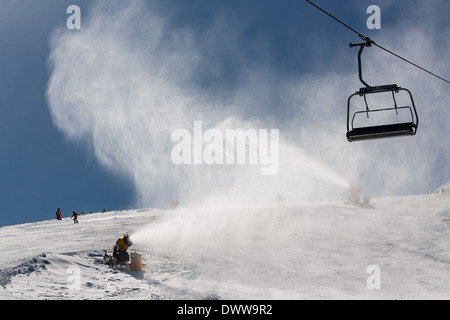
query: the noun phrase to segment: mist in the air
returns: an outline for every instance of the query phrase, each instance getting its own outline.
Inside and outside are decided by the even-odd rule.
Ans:
[[[286,237],[296,230],[289,225],[290,210],[275,218],[271,213],[280,206],[276,195],[281,195],[284,206],[308,202],[340,201],[350,185],[360,187],[362,195],[381,196],[430,193],[449,177],[450,153],[448,149],[450,141],[449,126],[450,110],[447,106],[449,87],[376,48],[364,51],[363,59],[365,80],[374,85],[395,83],[412,91],[421,119],[416,137],[353,143],[346,141],[346,99],[361,87],[357,75],[357,49],[345,51],[330,51],[329,59],[336,60],[336,69],[285,77],[270,63],[258,63],[242,52],[236,42],[244,28],[226,15],[220,15],[206,31],[197,32],[185,25],[181,27],[172,24],[168,14],[144,1],[100,1],[95,3],[84,20],[81,32],[69,33],[65,30],[56,30],[51,37],[49,63],[51,71],[47,95],[50,110],[55,125],[71,140],[80,141],[90,146],[99,162],[116,174],[124,175],[135,183],[136,194],[142,194],[145,207],[169,208],[171,199],[177,199],[181,207],[167,215],[167,221],[146,227],[135,234],[135,241],[177,252],[213,241],[236,244],[251,237],[253,228],[266,228]],[[279,130],[279,160],[276,175],[261,175],[261,164],[174,164],[170,156],[176,143],[171,140],[172,132],[181,128],[193,133],[195,121],[201,121],[204,129]],[[376,40],[389,48],[444,74],[450,74],[450,69],[439,52],[449,52],[448,40],[438,43],[432,26],[424,27],[428,20],[417,21],[417,25],[403,23],[397,27],[395,36],[382,32]],[[234,86],[220,80],[227,72],[222,51],[225,46],[228,54],[225,60],[234,62]],[[271,45],[255,40],[249,46],[264,48]],[[259,215],[251,209],[259,206],[271,207]],[[338,68],[340,64],[355,66],[350,69]]]
[[[56,29],[51,40],[51,55],[49,59],[52,74],[48,87],[48,102],[55,123],[69,138],[83,141],[91,146],[98,160],[112,171],[129,177],[134,181],[137,193],[143,194],[144,206],[168,207],[171,199],[178,199],[181,204],[240,205],[276,204],[276,194],[281,194],[288,203],[328,198],[337,199],[348,186],[347,174],[342,174],[320,154],[313,155],[301,146],[300,141],[287,137],[289,128],[279,121],[271,121],[267,113],[261,112],[261,101],[251,101],[257,97],[255,90],[262,95],[267,91],[264,85],[271,85],[280,79],[270,79],[270,66],[263,66],[263,70],[251,69],[242,56],[236,56],[242,69],[243,86],[222,96],[223,90],[218,82],[203,86],[206,65],[213,69],[221,63],[210,57],[204,58],[205,52],[217,46],[211,33],[221,34],[229,26],[220,16],[207,34],[195,34],[187,28],[174,28],[165,16],[142,1],[133,1],[127,4],[98,2],[90,11],[90,16],[85,19],[82,31],[76,34]],[[194,121],[201,121],[204,129],[230,130],[279,130],[279,148],[275,173],[270,175],[261,175],[262,163],[233,165],[226,163],[219,165],[173,164],[171,153],[176,144],[171,138],[172,133],[180,127],[194,133]],[[286,105],[298,103],[287,99],[296,99],[295,92],[282,92]],[[239,33],[239,27],[233,27],[229,41],[233,47],[233,33]],[[282,105],[272,105],[283,113],[287,108]],[[305,127],[303,124],[298,127],[298,138]],[[246,91],[254,92],[251,96],[245,96]],[[113,25],[107,21],[117,21]],[[322,148],[320,141],[316,147]],[[305,107],[298,104],[299,110]]]

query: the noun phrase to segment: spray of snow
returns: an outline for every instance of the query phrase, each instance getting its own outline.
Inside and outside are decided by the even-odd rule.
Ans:
[[[50,109],[54,122],[69,138],[82,140],[92,145],[92,149],[99,161],[112,170],[130,177],[135,182],[137,193],[142,193],[144,205],[166,207],[174,197],[184,205],[204,203],[223,204],[273,204],[277,193],[283,194],[286,200],[301,201],[314,197],[320,187],[324,196],[327,190],[345,188],[349,183],[317,157],[312,157],[301,148],[283,138],[283,129],[264,122],[264,117],[244,120],[240,111],[242,101],[240,93],[231,93],[231,99],[219,99],[217,91],[198,85],[202,67],[202,38],[194,36],[187,28],[179,29],[171,27],[163,16],[148,8],[144,1],[133,1],[126,4],[117,1],[107,6],[100,2],[91,11],[80,33],[69,33],[65,30],[56,30],[52,37],[50,63],[52,72],[47,95]],[[171,133],[180,127],[192,131],[194,121],[202,120],[204,128],[231,129],[280,129],[280,171],[273,177],[259,175],[259,166],[249,165],[175,165],[171,160],[171,151],[175,144],[171,140]]]
[[[238,245],[241,238],[250,236],[259,225],[285,227],[289,224],[289,216],[275,218],[269,214],[253,214],[252,207],[263,205],[276,205],[276,194],[281,194],[285,203],[339,199],[350,182],[363,185],[363,189],[382,194],[426,191],[426,182],[435,174],[436,164],[448,168],[450,153],[439,151],[448,148],[448,137],[442,139],[441,127],[446,127],[450,109],[435,111],[445,99],[444,94],[429,83],[411,82],[418,77],[417,69],[409,69],[390,56],[367,54],[367,75],[396,75],[395,79],[367,79],[372,83],[395,82],[411,89],[415,94],[421,120],[418,138],[350,144],[345,139],[345,103],[349,95],[359,88],[356,72],[335,73],[284,79],[268,66],[251,67],[250,58],[243,56],[233,42],[239,34],[239,26],[227,24],[221,16],[206,33],[197,34],[185,27],[175,28],[164,15],[144,1],[109,1],[96,3],[85,17],[82,31],[75,33],[57,29],[52,35],[49,61],[51,72],[47,95],[50,111],[56,126],[72,140],[80,140],[90,145],[98,161],[113,171],[128,176],[134,181],[137,194],[142,193],[145,206],[167,207],[172,199],[179,199],[182,209],[173,213],[165,224],[151,224],[133,235],[135,241],[166,246],[171,250],[193,248],[206,241],[229,241]],[[261,177],[258,166],[244,165],[174,165],[170,157],[173,146],[170,133],[179,128],[185,128],[192,132],[194,121],[203,121],[204,128],[233,129],[280,129],[280,161],[278,175]],[[414,61],[432,61],[432,40],[422,28],[397,32],[405,35],[400,39],[379,39],[382,43],[399,52],[409,52]],[[229,91],[219,83],[208,83],[219,78],[223,68],[213,55],[223,49],[223,35],[227,35],[228,50],[241,71],[239,89]],[[247,207],[244,218],[233,209],[237,207]],[[348,52],[345,58],[356,62],[356,52]],[[411,44],[428,43],[422,50]],[[448,70],[447,66],[436,60],[435,65]],[[280,95],[277,100],[267,96],[275,92]],[[273,120],[274,109],[283,114]],[[438,164],[433,156],[440,155]],[[280,105],[269,105],[275,100]]]

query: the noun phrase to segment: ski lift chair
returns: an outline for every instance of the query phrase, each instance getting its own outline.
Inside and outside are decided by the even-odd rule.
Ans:
[[[350,96],[348,100],[347,111],[347,138],[349,142],[384,138],[404,136],[412,136],[416,134],[418,123],[418,115],[411,92],[407,89],[399,87],[395,84],[378,86],[370,86],[362,79],[361,62],[361,55],[365,46],[370,47],[372,43],[371,39],[366,38],[366,42],[358,44],[350,44],[350,47],[356,46],[360,46],[358,57],[358,63],[359,75],[360,81],[366,86]],[[367,125],[361,126],[355,125],[355,120],[357,117],[364,116],[368,119],[372,116],[383,113],[385,115],[393,112],[395,116],[399,117],[399,112],[407,115],[407,119],[403,119],[382,124]],[[389,107],[369,107],[367,96],[384,93],[392,93],[393,106]],[[406,92],[409,101],[406,106],[397,107],[397,101],[396,96],[401,92]],[[351,106],[356,97],[363,98],[364,104],[360,103],[364,108],[354,112]]]

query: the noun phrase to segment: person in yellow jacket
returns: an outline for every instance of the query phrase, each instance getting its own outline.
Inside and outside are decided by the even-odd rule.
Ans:
[[[116,244],[114,248],[113,255],[118,261],[120,263],[125,263],[129,261],[129,253],[128,255],[127,250],[132,244],[132,243],[128,234],[129,233],[126,233],[120,238],[116,241]]]

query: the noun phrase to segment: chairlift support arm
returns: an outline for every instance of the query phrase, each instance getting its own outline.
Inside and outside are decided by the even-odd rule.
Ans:
[[[371,47],[371,46],[373,42],[370,38],[365,38],[367,42],[355,44],[350,43],[350,48],[352,48],[358,46],[360,47],[358,54],[358,66],[359,78],[362,84],[363,84],[367,87],[372,87],[369,85],[363,80],[362,75],[362,64],[361,59],[362,53],[365,47]]]

